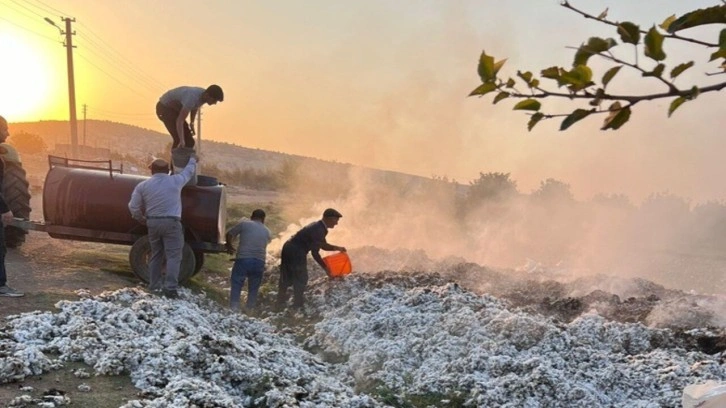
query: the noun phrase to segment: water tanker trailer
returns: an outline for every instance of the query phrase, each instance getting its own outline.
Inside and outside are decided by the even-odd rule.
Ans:
[[[148,283],[149,279],[147,263],[151,253],[146,226],[132,219],[127,206],[135,186],[149,177],[122,173],[124,168],[113,168],[111,161],[91,161],[49,156],[49,170],[45,179],[43,191],[43,222],[31,221],[16,218],[12,224],[20,228],[47,232],[52,238],[125,245],[130,245],[129,260],[132,270],[137,277]],[[186,235],[179,280],[183,283],[201,270],[205,253],[219,253],[225,250],[226,198],[224,186],[211,177],[197,176],[197,185],[184,187],[182,191],[182,224]]]

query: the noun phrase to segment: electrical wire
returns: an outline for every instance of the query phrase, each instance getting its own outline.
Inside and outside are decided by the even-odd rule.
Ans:
[[[54,42],[57,43],[63,43],[59,39],[55,39],[45,35],[37,32],[33,30],[18,24],[4,17],[0,16],[0,20],[3,20],[17,27],[27,31],[31,33]]]

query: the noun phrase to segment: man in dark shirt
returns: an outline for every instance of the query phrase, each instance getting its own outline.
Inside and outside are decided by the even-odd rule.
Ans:
[[[335,227],[342,216],[336,209],[329,208],[324,211],[322,219],[309,224],[301,229],[283,244],[281,257],[280,276],[277,301],[278,307],[285,307],[288,298],[287,291],[288,287],[293,286],[293,308],[302,310],[305,300],[304,294],[308,282],[307,259],[307,253],[310,252],[315,260],[330,277],[330,272],[320,256],[319,250],[346,252],[344,247],[329,244],[326,240],[327,230]]]

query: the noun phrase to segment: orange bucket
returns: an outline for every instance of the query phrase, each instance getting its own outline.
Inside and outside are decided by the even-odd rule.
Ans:
[[[341,277],[350,274],[352,271],[352,264],[346,252],[340,252],[335,254],[323,257],[323,261],[330,271],[332,277]]]

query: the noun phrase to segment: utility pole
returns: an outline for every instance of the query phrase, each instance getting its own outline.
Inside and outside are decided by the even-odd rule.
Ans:
[[[202,113],[201,106],[198,111],[197,118],[197,128],[196,132],[197,138],[197,146],[196,151],[201,154],[201,129]]]
[[[86,146],[86,118],[87,108],[87,104],[83,104],[83,146]]]
[[[76,21],[74,18],[65,18],[61,17],[61,20],[65,22],[65,31],[64,31],[50,19],[46,17],[45,21],[59,29],[61,35],[65,35],[65,41],[64,45],[67,49],[68,82],[69,92],[70,117],[71,137],[71,157],[77,157],[78,151],[77,128],[76,106],[75,95],[74,71],[73,66],[73,52],[72,35],[75,35],[71,27],[71,23]]]
[[[77,129],[76,107],[75,94],[74,72],[73,63],[73,52],[72,37],[75,33],[71,30],[71,23],[75,21],[75,19],[65,18],[65,28],[66,41],[68,68],[69,102],[70,106],[71,145],[72,151],[72,157],[77,157],[78,152]]]

